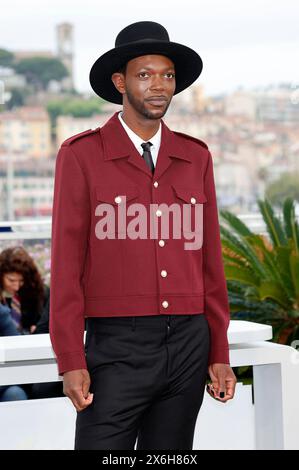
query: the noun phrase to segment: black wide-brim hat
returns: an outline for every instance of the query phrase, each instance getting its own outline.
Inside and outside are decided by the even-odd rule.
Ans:
[[[141,21],[129,25],[119,32],[115,41],[115,47],[102,55],[95,62],[91,68],[89,78],[91,86],[95,93],[103,99],[116,104],[122,104],[122,94],[118,92],[111,78],[112,74],[118,71],[130,60],[143,55],[154,54],[165,55],[173,61],[175,68],[175,74],[176,86],[174,94],[181,92],[188,87],[198,78],[201,73],[203,65],[201,57],[192,49],[184,45],[175,42],[171,42],[167,31],[163,26],[158,23],[150,21]]]

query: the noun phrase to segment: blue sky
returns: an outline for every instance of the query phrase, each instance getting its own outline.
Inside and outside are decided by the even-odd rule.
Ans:
[[[147,1],[135,0],[114,0],[106,1],[86,0],[82,1],[56,0],[25,0],[2,1],[1,11],[0,47],[11,49],[48,49],[55,50],[55,24],[65,21],[73,23],[75,28],[75,84],[80,91],[91,91],[88,78],[90,68],[99,55],[114,47],[115,37],[122,28],[135,21],[148,20],[160,22],[168,30],[171,40],[182,43],[195,49],[203,59],[203,71],[197,82],[203,85],[207,94],[214,94],[231,91],[241,86],[247,89],[252,87],[285,81],[299,84],[299,27],[299,2],[295,0],[252,0],[248,1],[226,0],[173,0],[169,2],[158,0]]]

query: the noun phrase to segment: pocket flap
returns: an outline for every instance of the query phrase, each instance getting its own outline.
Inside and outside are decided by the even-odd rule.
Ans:
[[[96,187],[96,194],[97,200],[103,201],[117,206],[120,202],[124,202],[124,195],[127,201],[133,200],[139,196],[139,188],[133,185],[124,187],[118,186],[105,185],[101,185]]]
[[[172,185],[177,197],[181,199],[187,203],[204,203],[208,200],[207,199],[204,193],[197,188],[192,188],[184,186],[182,186]]]

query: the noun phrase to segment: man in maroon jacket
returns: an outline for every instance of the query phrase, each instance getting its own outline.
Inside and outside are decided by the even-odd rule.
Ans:
[[[133,449],[137,438],[137,449],[192,449],[195,424],[203,398],[208,372],[211,379],[210,395],[224,403],[234,396],[236,378],[230,366],[227,333],[229,322],[229,306],[223,267],[212,159],[208,146],[199,139],[170,130],[162,120],[174,95],[191,85],[202,72],[202,59],[190,48],[170,41],[166,29],[158,23],[145,21],[129,25],[118,34],[114,48],[97,59],[90,72],[90,82],[94,91],[105,100],[122,105],[122,112],[116,112],[103,127],[86,131],[71,137],[62,143],[56,162],[52,225],[50,336],[57,359],[59,374],[63,376],[64,392],[72,401],[77,411],[75,449]],[[86,325],[86,340],[84,345],[84,330]]]

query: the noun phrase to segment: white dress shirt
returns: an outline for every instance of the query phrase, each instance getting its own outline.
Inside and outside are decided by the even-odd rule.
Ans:
[[[140,145],[145,142],[145,141],[138,136],[124,121],[121,116],[122,112],[121,110],[118,114],[119,119],[121,123],[126,131],[130,139],[131,139],[137,150],[140,154],[141,156],[143,153],[143,149]],[[158,130],[155,135],[151,138],[149,140],[153,145],[150,147],[151,153],[153,160],[154,166],[156,166],[157,159],[161,141],[161,122],[160,120],[160,125]]]

